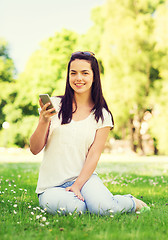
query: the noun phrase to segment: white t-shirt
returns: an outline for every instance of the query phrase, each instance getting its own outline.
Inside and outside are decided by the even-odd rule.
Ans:
[[[80,173],[84,164],[88,151],[94,140],[97,129],[108,126],[113,127],[112,122],[111,116],[106,109],[103,109],[104,122],[102,122],[101,117],[98,122],[95,120],[93,112],[83,120],[77,121],[71,120],[71,122],[67,124],[61,125],[61,119],[58,118],[58,114],[52,117],[51,122],[48,139],[47,143],[44,150],[43,160],[41,164],[37,186],[36,193],[40,193],[44,192],[48,188],[58,186],[68,181],[75,180]],[[61,98],[56,97],[52,97],[51,99],[56,111],[59,111]]]

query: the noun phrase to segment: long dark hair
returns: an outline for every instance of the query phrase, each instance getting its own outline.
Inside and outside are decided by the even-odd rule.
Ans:
[[[100,73],[98,64],[97,60],[94,56],[90,55],[83,54],[79,52],[80,53],[77,53],[72,55],[68,64],[67,78],[66,83],[65,93],[61,98],[61,107],[59,112],[58,115],[59,118],[62,117],[62,124],[66,124],[71,122],[72,118],[73,111],[72,106],[74,100],[75,102],[74,95],[74,91],[71,87],[69,82],[69,78],[70,66],[71,62],[77,59],[81,60],[85,60],[89,62],[90,62],[93,73],[93,76],[94,80],[92,84],[92,88],[91,92],[92,98],[94,105],[91,111],[94,113],[96,121],[98,122],[100,117],[101,118],[103,123],[104,119],[102,109],[104,108],[111,114],[112,122],[114,125],[113,117],[103,96],[101,82],[100,77]]]

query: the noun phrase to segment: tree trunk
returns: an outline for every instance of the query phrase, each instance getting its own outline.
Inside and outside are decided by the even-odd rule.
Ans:
[[[153,142],[154,150],[154,155],[158,155],[157,141],[156,138],[153,138]]]
[[[135,128],[133,124],[133,118],[130,118],[130,129],[131,143],[131,147],[132,151],[136,152],[137,150],[137,145],[135,143]]]
[[[137,131],[138,145],[138,146],[140,149],[142,154],[144,154],[144,150],[142,142],[142,136],[140,131],[141,129],[142,118],[143,119],[142,117],[139,117],[139,127]]]

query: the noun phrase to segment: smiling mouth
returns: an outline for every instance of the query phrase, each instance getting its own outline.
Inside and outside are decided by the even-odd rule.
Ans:
[[[84,83],[76,83],[75,86],[80,86],[78,87],[83,86],[86,84]]]

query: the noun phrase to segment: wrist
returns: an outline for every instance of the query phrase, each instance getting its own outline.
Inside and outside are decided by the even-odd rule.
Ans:
[[[74,183],[74,186],[78,188],[80,191],[82,187],[83,187],[84,183],[81,179],[80,179],[78,177]]]
[[[43,125],[49,125],[51,120],[49,119],[51,118],[47,119],[49,118],[40,117],[39,119],[39,123]]]

